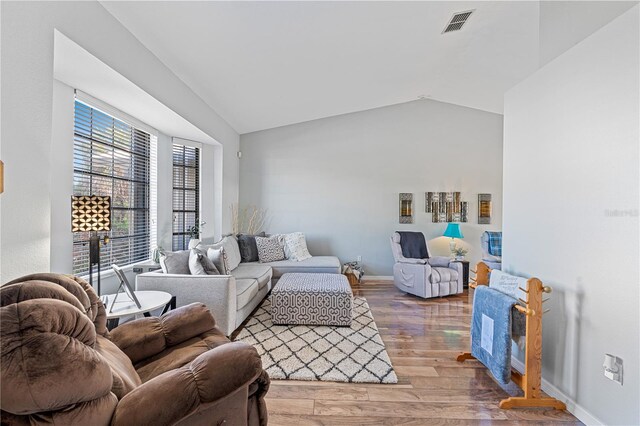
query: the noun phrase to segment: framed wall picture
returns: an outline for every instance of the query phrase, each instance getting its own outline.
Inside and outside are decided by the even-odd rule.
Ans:
[[[478,194],[478,224],[491,224],[492,205],[491,198],[492,198],[491,194]]]
[[[413,223],[413,193],[399,193],[399,223],[404,224],[408,224]]]

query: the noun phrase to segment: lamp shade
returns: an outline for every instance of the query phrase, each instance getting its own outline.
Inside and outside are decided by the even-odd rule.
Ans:
[[[459,226],[459,224],[455,223],[448,223],[447,227],[443,235],[443,236],[453,238],[464,238]]]
[[[111,228],[110,213],[110,196],[104,196],[88,195],[90,196],[72,196],[72,232],[103,231],[109,231]]]

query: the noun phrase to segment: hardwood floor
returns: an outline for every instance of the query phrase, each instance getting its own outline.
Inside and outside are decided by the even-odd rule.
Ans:
[[[457,363],[454,358],[459,352],[469,349],[469,342],[471,307],[469,294],[425,300],[399,292],[390,281],[367,281],[354,287],[354,294],[366,297],[399,379],[399,383],[394,385],[352,384],[327,382],[273,381],[267,397],[270,425],[458,425],[485,424],[513,425],[554,424],[582,424],[569,413],[550,409],[521,409],[503,410],[498,407],[498,402],[509,395],[521,393],[514,383],[506,389],[501,388],[489,375],[485,367],[475,360]]]

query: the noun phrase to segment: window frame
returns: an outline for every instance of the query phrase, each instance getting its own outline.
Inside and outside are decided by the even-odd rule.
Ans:
[[[103,270],[110,270],[113,263],[125,268],[149,260],[151,250],[157,243],[157,183],[152,180],[157,174],[157,131],[101,101],[76,90],[74,102],[73,145],[73,195],[90,195],[76,189],[77,182],[88,177],[90,191],[95,195],[112,195],[112,226],[116,219],[116,212],[123,212],[135,221],[129,227],[129,232],[125,235],[115,235],[115,229],[101,235],[108,235],[110,239],[109,243],[101,246],[101,265]],[[94,136],[95,128],[92,114],[101,114],[100,120],[105,121],[105,116],[114,123],[112,128],[125,126],[130,129],[128,140],[132,143],[128,150],[114,143],[115,135],[111,134],[111,140],[96,140]],[[129,155],[129,159],[121,164],[124,168],[129,167],[129,177],[117,176],[113,162],[110,174],[98,173],[93,170],[94,148],[101,145],[101,149],[115,161],[116,153]],[[88,276],[89,271],[87,259],[89,250],[88,239],[76,232],[73,236],[73,247],[72,270],[75,275]],[[130,205],[126,207],[114,206],[114,182],[123,182],[128,186]],[[89,136],[78,131],[78,102],[88,109],[91,118]],[[124,260],[117,260],[122,254],[114,250],[114,242],[129,239],[128,254]],[[109,182],[112,191],[97,191],[93,189],[94,179]],[[141,169],[135,165],[135,158],[144,163],[142,167],[143,173],[142,177],[136,175]],[[75,161],[90,158],[89,170],[80,162]],[[140,225],[135,223],[141,215],[145,217]],[[89,149],[88,153],[79,152],[82,148]],[[145,242],[140,243],[140,237],[146,238]],[[137,226],[145,228],[138,232]],[[143,147],[136,147],[139,142]]]
[[[172,233],[171,238],[173,251],[188,249],[189,239],[188,228],[194,224],[201,225],[201,199],[202,157],[202,144],[184,139],[176,138],[172,138]],[[195,192],[195,209],[186,209],[187,192]],[[196,165],[192,166],[186,165],[186,155],[188,150],[193,150],[196,154]],[[195,188],[188,187],[186,183],[187,182],[186,175],[189,169],[195,171]],[[182,151],[182,164],[175,164],[176,147],[181,147]],[[182,177],[182,186],[176,186],[176,169],[179,169]],[[181,194],[182,208],[176,209],[176,194]],[[187,223],[186,214],[194,214],[194,221]],[[176,237],[182,237],[181,243],[176,243]],[[177,215],[182,215],[182,222],[178,219]]]

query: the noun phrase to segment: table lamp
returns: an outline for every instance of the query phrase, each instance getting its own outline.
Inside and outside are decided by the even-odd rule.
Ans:
[[[456,246],[455,242],[455,238],[463,239],[463,235],[461,231],[458,223],[448,223],[447,227],[443,235],[443,236],[452,238],[451,239],[449,244],[451,253],[455,252],[454,251]]]
[[[72,196],[72,232],[90,232],[89,269],[90,284],[93,288],[93,265],[97,263],[97,292],[100,296],[100,239],[98,232],[111,230],[110,211],[110,196],[102,196],[90,195],[88,196]],[[106,235],[104,239],[105,244],[109,241]]]

